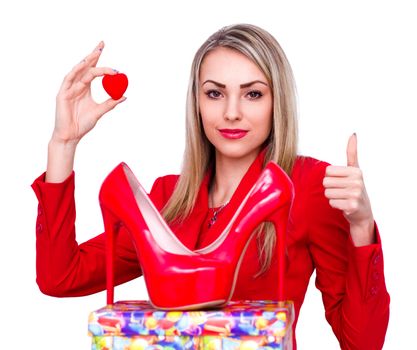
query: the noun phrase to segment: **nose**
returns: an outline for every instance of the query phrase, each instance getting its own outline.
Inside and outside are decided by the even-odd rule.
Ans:
[[[233,121],[242,119],[238,98],[232,97],[230,98],[229,98],[227,103],[225,112],[224,117],[226,120]]]

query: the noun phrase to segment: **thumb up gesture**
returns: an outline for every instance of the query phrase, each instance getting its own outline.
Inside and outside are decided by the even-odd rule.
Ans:
[[[329,165],[326,169],[323,185],[325,189],[324,195],[329,199],[329,203],[331,207],[342,210],[344,216],[350,224],[350,232],[355,246],[364,246],[375,242],[374,221],[370,202],[365,187],[361,169],[359,167],[357,149],[357,137],[355,132],[349,139],[347,147],[347,166],[333,166]]]

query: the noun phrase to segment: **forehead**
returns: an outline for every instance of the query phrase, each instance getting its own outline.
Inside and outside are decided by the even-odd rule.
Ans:
[[[266,81],[266,77],[263,73],[253,61],[245,55],[234,49],[222,47],[218,47],[207,53],[202,62],[200,69],[200,80],[211,79],[223,82],[228,80],[237,81],[250,81],[247,79],[257,79]]]

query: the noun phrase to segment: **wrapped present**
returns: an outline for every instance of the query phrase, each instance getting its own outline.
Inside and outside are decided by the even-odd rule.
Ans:
[[[232,301],[226,306],[220,309],[213,309],[185,311],[167,311],[155,309],[146,301],[121,301],[93,312],[89,315],[89,334],[92,338],[92,350],[140,350],[167,349],[178,350],[182,349],[227,350],[278,349],[282,350],[292,349],[292,336],[293,306],[292,302],[261,301]]]

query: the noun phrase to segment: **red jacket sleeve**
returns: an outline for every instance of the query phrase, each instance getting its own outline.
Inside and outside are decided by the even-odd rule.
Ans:
[[[75,226],[76,210],[74,197],[75,181],[75,175],[74,170],[62,183],[45,183],[45,173],[36,178],[31,186],[36,194],[38,201],[38,214],[36,222],[36,281],[41,291],[45,294],[58,297],[70,297],[87,295],[101,291],[106,288],[105,265],[105,236],[104,232],[81,244],[77,243]],[[138,262],[137,255],[128,232],[122,226],[117,239],[115,258],[115,285],[132,280],[142,274]],[[160,197],[165,193],[161,188],[159,178],[154,184],[150,195],[151,199],[155,200],[159,203],[163,201]]]
[[[321,291],[325,310],[325,315],[339,341],[341,349],[364,349],[368,350],[381,349],[383,345],[388,323],[390,298],[385,285],[382,248],[378,228],[375,222],[375,232],[378,242],[367,246],[355,247],[351,239],[349,223],[345,218],[342,211],[331,207],[328,200],[324,194],[324,187],[322,183],[328,163],[320,162],[315,164],[312,173],[309,196],[307,202],[306,214],[309,225],[309,232],[310,250],[316,269],[316,286]]]

